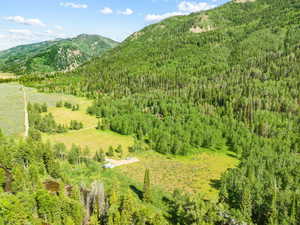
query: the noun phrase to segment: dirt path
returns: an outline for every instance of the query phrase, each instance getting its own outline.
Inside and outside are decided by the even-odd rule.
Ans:
[[[120,166],[134,163],[139,162],[139,159],[135,158],[128,158],[124,160],[113,160],[115,159],[106,158],[105,162],[106,161],[107,162],[106,167],[108,168],[112,168]]]
[[[24,137],[27,138],[29,134],[29,123],[28,112],[27,107],[28,103],[27,102],[26,93],[23,85],[22,87],[24,102],[24,126],[25,130],[24,133]]]

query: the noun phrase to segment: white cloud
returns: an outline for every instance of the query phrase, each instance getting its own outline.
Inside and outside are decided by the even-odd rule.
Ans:
[[[113,10],[112,9],[108,7],[104,7],[104,8],[100,10],[100,13],[106,15],[114,13],[113,12]]]
[[[1,33],[0,36],[0,50],[2,50],[6,49],[20,45],[35,43],[44,41],[49,40],[53,40],[59,38],[65,38],[70,37],[67,35],[62,33],[58,33],[54,30],[49,30],[37,32],[25,29],[10,29],[5,32],[6,33]]]
[[[161,14],[149,14],[145,16],[145,20],[151,22],[157,22],[165,19],[171,17],[181,15],[186,15],[190,13],[202,11],[214,8],[217,5],[211,5],[205,2],[193,2],[183,1],[178,4],[178,11]]]
[[[55,32],[52,30],[47,30],[46,33],[49,34],[53,34]]]
[[[88,8],[88,5],[84,4],[78,4],[71,2],[62,2],[61,1],[60,6],[73,8],[80,9],[84,9]]]
[[[118,14],[125,15],[132,15],[134,12],[132,9],[128,8],[126,10],[122,11],[118,11]]]
[[[12,34],[14,34],[27,35],[28,36],[32,35],[32,31],[31,31],[27,29],[11,29],[7,31]]]
[[[180,11],[189,13],[202,11],[207,10],[208,10],[215,7],[215,5],[211,5],[206,2],[193,2],[183,1],[179,3],[178,8]]]
[[[58,30],[63,30],[65,28],[61,27],[63,26],[57,25],[53,27]]]
[[[35,18],[33,19],[27,19],[21,16],[10,16],[8,17],[4,17],[4,19],[8,21],[13,22],[20,24],[28,25],[32,25],[45,26],[45,24],[40,20]]]
[[[184,15],[184,13],[180,12],[170,12],[172,13],[158,14],[150,14],[146,15],[145,20],[151,22],[155,22],[166,19],[167,18],[180,15]]]

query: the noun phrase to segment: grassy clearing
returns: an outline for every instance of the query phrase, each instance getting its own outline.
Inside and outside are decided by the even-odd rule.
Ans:
[[[17,78],[15,74],[10,73],[6,73],[0,72],[0,79],[12,79]]]
[[[109,131],[100,131],[95,129],[99,120],[96,117],[88,115],[86,112],[87,107],[93,103],[91,101],[84,99],[80,99],[78,98],[76,102],[72,102],[75,104],[79,104],[81,110],[77,111],[73,111],[70,109],[63,108],[50,107],[48,111],[52,113],[56,121],[60,124],[69,125],[71,120],[76,120],[82,122],[84,126],[83,130],[75,131],[70,131],[66,133],[60,134],[43,134],[44,140],[48,140],[54,143],[64,143],[68,149],[74,144],[81,146],[83,148],[88,147],[91,149],[91,153],[93,153],[101,148],[106,152],[110,146],[115,148],[119,145],[121,145],[126,156],[128,151],[128,147],[133,144],[133,138],[128,136],[120,135],[116,133]]]
[[[8,135],[21,135],[24,131],[24,102],[22,89],[20,84],[16,83],[0,83],[0,127],[3,132]],[[55,107],[57,101],[68,101],[75,104],[76,103],[81,105],[83,112],[87,107],[92,102],[85,99],[72,96],[68,95],[58,94],[52,94],[38,93],[35,89],[26,87],[25,90],[27,96],[28,102],[35,103],[46,103],[50,107]]]
[[[82,112],[83,111],[72,111],[71,109],[59,108],[49,108],[48,112],[52,113],[57,123],[61,124],[68,125],[70,124],[71,120],[76,120],[81,122],[84,124],[84,128],[87,128],[96,127],[98,122],[98,119]]]
[[[132,137],[120,135],[116,133],[108,131],[100,131],[93,128],[89,128],[91,129],[82,130],[60,134],[56,134],[52,135],[44,134],[43,136],[44,140],[48,140],[53,143],[63,143],[69,148],[74,144],[81,146],[82,148],[86,147],[90,148],[92,153],[93,153],[101,148],[106,151],[111,146],[116,148],[120,144],[123,148],[125,154],[126,154],[128,147],[133,144],[133,139]]]
[[[202,193],[206,199],[216,199],[218,192],[216,185],[222,174],[229,168],[235,167],[238,163],[237,159],[229,155],[229,153],[224,151],[221,152],[205,151],[204,152],[194,156],[188,157],[179,157],[167,156],[152,152],[149,152],[137,155],[140,160],[140,162],[123,166],[115,169],[123,173],[125,175],[140,182],[142,182],[144,178],[144,172],[146,168],[150,168],[151,177],[151,181],[153,185],[160,187],[167,191],[172,192],[176,189],[179,189],[191,193]]]
[[[42,104],[43,103],[47,103],[48,107],[55,107],[56,103],[59,101],[67,101],[72,103],[73,104],[78,103],[76,104],[81,104],[85,105],[86,104],[90,104],[90,102],[85,99],[76,97],[71,95],[58,94],[54,93],[39,93],[36,89],[32,88],[25,87],[25,90],[28,101],[32,103],[38,103]],[[86,103],[81,103],[84,102]]]
[[[24,109],[23,94],[22,90],[18,84],[11,83],[7,84],[6,83],[2,83],[1,85],[0,83],[0,127],[3,132],[8,135],[16,134],[21,135],[24,130]]]

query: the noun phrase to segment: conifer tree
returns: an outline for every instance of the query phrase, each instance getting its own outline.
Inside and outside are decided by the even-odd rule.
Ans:
[[[143,196],[143,200],[146,202],[150,202],[151,200],[150,185],[150,172],[148,168],[145,171],[144,181]]]

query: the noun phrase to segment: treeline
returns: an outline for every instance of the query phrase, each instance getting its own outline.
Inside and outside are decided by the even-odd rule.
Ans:
[[[44,133],[51,133],[49,134],[58,133],[64,133],[68,131],[69,130],[79,130],[83,128],[83,123],[79,121],[73,120],[71,120],[69,126],[68,126],[61,124],[57,124],[52,114],[48,112],[47,114],[48,110],[46,103],[42,104],[35,103],[33,104],[29,103],[28,105],[29,125],[32,130],[37,130]],[[70,108],[75,107],[79,110],[80,109],[76,106],[71,105]],[[41,114],[43,113],[47,113],[46,115]],[[67,103],[68,107],[70,106]]]
[[[153,149],[160,153],[171,154],[186,155],[194,152],[201,147],[210,148],[215,148],[220,149],[224,147],[227,141],[225,137],[225,129],[219,119],[204,114],[199,114],[199,111],[192,105],[188,105],[181,109],[182,103],[170,100],[161,100],[142,98],[136,100],[130,99],[114,100],[109,98],[98,100],[95,105],[88,108],[88,113],[95,115],[99,117],[105,118],[98,127],[103,128],[108,128],[123,135],[135,135],[137,139],[146,142]]]
[[[30,102],[28,105],[28,109],[29,123],[30,128],[46,133],[62,133],[67,132],[68,128],[66,126],[59,124],[56,123],[52,114],[46,112],[48,111],[47,106],[46,104],[41,105],[37,103],[33,104],[33,106]],[[41,113],[48,113],[45,116],[41,115]]]
[[[69,102],[66,102],[60,101],[56,103],[56,107],[59,108],[64,107],[68,109],[72,109],[72,111],[78,111],[80,108],[79,104],[73,104]]]

